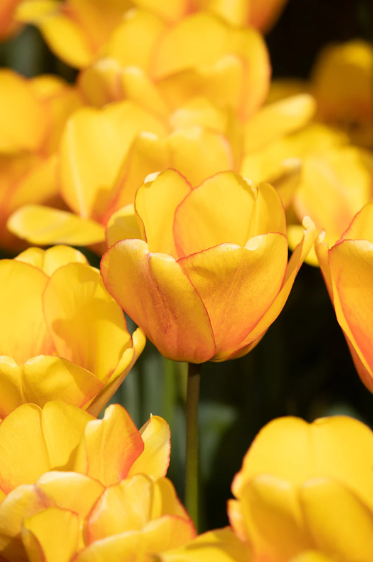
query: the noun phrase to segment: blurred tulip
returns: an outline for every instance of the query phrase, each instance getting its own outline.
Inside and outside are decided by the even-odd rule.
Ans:
[[[348,134],[351,142],[363,147],[371,148],[373,143],[373,48],[371,44],[360,39],[337,44],[330,44],[322,50],[314,65],[309,82],[296,81],[291,79],[274,81],[272,85],[268,100],[272,102],[293,95],[306,92],[312,94],[317,102],[316,120],[337,128]]]
[[[111,247],[102,258],[101,269],[105,286],[123,308],[143,330],[164,356],[176,360],[200,363],[208,360],[219,361],[244,355],[254,347],[283,308],[297,273],[314,240],[315,232],[313,224],[307,221],[303,240],[294,253],[288,265],[285,215],[281,201],[274,188],[267,183],[255,188],[250,182],[231,172],[218,174],[208,179],[195,189],[176,171],[167,170],[156,177],[150,177],[137,193],[135,203],[135,216],[126,209],[114,216],[114,221],[108,226],[107,235]]]
[[[371,201],[357,214],[349,227],[338,242],[329,249],[328,244],[324,241],[325,233],[321,234],[315,245],[320,265],[330,296],[334,306],[338,322],[342,328],[348,344],[357,370],[363,382],[372,393],[373,391],[373,359],[372,350],[373,334],[371,326],[371,314],[373,306],[373,204]]]
[[[305,560],[315,561],[334,560],[370,562],[373,556],[373,474],[371,469],[373,461],[373,435],[370,429],[359,421],[346,417],[334,417],[316,420],[311,425],[298,418],[284,418],[275,420],[260,431],[245,457],[242,468],[233,481],[232,491],[236,499],[228,502],[228,511],[232,527],[239,538],[252,548],[254,559],[282,562]]]
[[[56,179],[56,152],[62,130],[69,115],[82,104],[80,96],[76,90],[59,79],[51,76],[42,76],[28,80],[9,70],[0,70],[0,222],[0,246],[12,250],[18,250],[25,246],[6,229],[6,221],[10,214],[23,205],[31,203],[50,204],[61,206]]]
[[[119,405],[109,406],[102,421],[64,402],[48,402],[42,410],[37,405],[27,404],[16,409],[0,424],[0,486],[2,496],[0,506],[0,553],[6,561],[33,560],[48,562],[84,560],[122,560],[125,553],[133,561],[148,560],[145,555],[179,546],[193,538],[195,529],[180,503],[171,484],[164,476],[168,469],[170,450],[170,434],[168,425],[161,417],[153,416],[139,432],[126,411]]]
[[[2,324],[0,335],[0,418],[6,417],[19,405],[30,402],[43,406],[49,400],[60,399],[97,415],[120,385],[146,344],[142,330],[136,330],[132,339],[127,330],[125,318],[120,308],[104,288],[99,271],[89,266],[84,256],[75,249],[59,246],[44,251],[37,248],[30,248],[13,260],[0,260],[0,284],[1,288],[0,305]]]
[[[101,254],[104,250],[104,229],[113,214],[124,206],[133,204],[136,191],[148,174],[171,168],[177,169],[195,187],[208,177],[222,171],[245,169],[246,175],[252,174],[258,182],[264,179],[273,182],[288,207],[300,177],[300,161],[291,157],[295,142],[281,154],[277,150],[267,158],[264,154],[268,145],[278,142],[304,126],[312,116],[315,104],[310,96],[299,96],[264,108],[242,125],[231,111],[220,109],[204,98],[195,98],[173,112],[159,106],[157,111],[148,107],[146,82],[141,82],[143,75],[131,70],[124,73],[127,78],[140,77],[142,95],[98,109],[84,108],[77,111],[70,119],[62,137],[58,163],[60,194],[73,213],[36,205],[28,205],[13,214],[8,223],[9,231],[34,244],[47,244],[62,243],[76,245],[96,245],[95,250]]]
[[[304,159],[300,182],[292,200],[293,208],[300,222],[305,215],[311,217],[318,229],[327,231],[324,242],[334,245],[348,227],[356,213],[373,197],[373,154],[366,150],[351,146],[345,146],[324,151]],[[298,225],[291,225],[288,230],[289,243],[290,247],[294,247],[302,237],[302,227]],[[316,254],[312,251],[305,260],[313,265],[318,265]]]

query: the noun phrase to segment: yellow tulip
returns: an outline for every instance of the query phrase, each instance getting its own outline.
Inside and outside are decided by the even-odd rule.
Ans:
[[[368,148],[372,146],[373,139],[373,48],[371,44],[362,40],[352,40],[347,42],[327,45],[320,53],[312,70],[310,81],[281,80],[273,82],[268,100],[273,101],[304,92],[310,93],[316,98],[318,109],[316,115],[316,120],[337,128],[346,133],[354,144]]]
[[[122,311],[105,289],[98,271],[89,266],[84,256],[75,249],[59,246],[44,251],[37,248],[30,248],[13,260],[0,260],[0,307],[2,319],[2,327],[0,334],[0,418],[7,416],[19,405],[29,402],[43,406],[48,400],[61,399],[97,415],[117,389],[129,371],[144,347],[145,339],[141,330],[136,330],[131,339]]]
[[[373,556],[373,474],[371,469],[373,461],[373,435],[370,429],[359,421],[347,417],[321,418],[310,425],[299,418],[289,418],[276,419],[260,431],[244,459],[242,468],[233,481],[232,491],[236,499],[228,502],[228,511],[232,527],[240,539],[252,548],[254,559],[271,562],[320,561],[329,560],[370,562]]]
[[[370,202],[361,209],[339,241],[330,248],[324,238],[325,233],[321,234],[315,245],[321,269],[336,313],[337,319],[343,331],[350,349],[354,362],[360,377],[369,390],[373,393],[373,359],[372,350],[373,334],[371,326],[371,313],[373,306],[373,287],[372,283],[373,263],[373,204]]]
[[[70,114],[81,105],[82,101],[77,91],[59,79],[47,75],[28,80],[9,70],[0,70],[0,77],[0,230],[0,245],[8,249],[18,250],[25,245],[15,238],[6,228],[7,218],[20,207],[28,203],[61,205],[56,179],[56,159],[55,154],[63,127]]]
[[[168,424],[161,418],[153,416],[139,432],[126,411],[119,405],[109,406],[102,421],[77,408],[62,402],[49,402],[42,409],[32,404],[26,404],[16,409],[0,424],[0,495],[0,553],[7,561],[32,560],[47,562],[78,560],[122,560],[124,552],[134,556],[133,560],[145,560],[145,554],[179,546],[193,538],[194,531],[192,523],[178,500],[172,485],[164,476],[168,468],[170,449],[170,434]]]
[[[356,213],[373,197],[373,153],[350,145],[324,151],[304,159],[299,185],[293,196],[292,205],[300,222],[305,215],[310,216],[319,230],[324,229],[327,233],[324,241],[331,245],[335,244],[348,227]],[[300,225],[290,225],[288,232],[290,248],[294,246],[302,236],[302,229]],[[318,265],[316,254],[312,251],[306,261],[314,265]]]
[[[165,356],[172,359],[200,363],[208,360],[219,361],[243,355],[253,348],[283,308],[297,273],[314,240],[315,234],[314,224],[307,221],[303,240],[288,263],[285,215],[281,201],[274,188],[268,184],[262,184],[257,188],[240,176],[231,172],[217,174],[193,189],[183,176],[173,170],[167,170],[154,177],[150,177],[137,191],[135,203],[135,216],[126,211],[117,213],[108,228],[107,236],[113,246],[105,253],[101,263],[101,270],[106,288]],[[132,228],[132,236],[127,235]]]

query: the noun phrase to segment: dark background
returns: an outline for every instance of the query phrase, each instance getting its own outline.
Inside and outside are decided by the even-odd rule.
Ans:
[[[210,363],[203,366],[200,407],[201,449],[201,492],[202,530],[227,525],[225,504],[230,495],[230,485],[235,473],[240,469],[242,458],[256,433],[271,419],[285,415],[296,415],[310,421],[317,417],[338,414],[353,415],[373,427],[373,398],[362,384],[355,370],[328,296],[319,269],[304,265],[301,269],[284,310],[258,346],[245,358],[219,364]],[[273,77],[308,77],[317,53],[329,41],[345,41],[358,37],[373,41],[373,0],[290,0],[279,21],[267,37],[273,68]],[[163,415],[172,427],[172,456],[169,474],[183,498],[184,403],[186,374],[185,365],[172,363],[161,358],[156,350],[148,343],[146,350],[114,399],[123,403],[139,426],[146,421],[150,413]],[[0,46],[0,65],[11,67],[28,76],[47,72],[57,74],[72,82],[77,73],[53,56],[35,28],[27,28],[19,36]],[[92,264],[98,266],[98,257],[89,254]]]

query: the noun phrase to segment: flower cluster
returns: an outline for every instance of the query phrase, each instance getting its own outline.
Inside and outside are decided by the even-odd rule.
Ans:
[[[373,152],[373,47],[361,40],[329,47],[320,55],[308,82],[285,80],[271,82],[271,64],[264,36],[285,8],[285,0],[4,0],[0,7],[0,40],[6,40],[28,24],[38,27],[51,52],[77,71],[74,84],[48,74],[27,78],[10,69],[0,68],[0,247],[5,254],[0,265],[0,562],[373,562],[373,432],[362,422],[343,416],[318,419],[311,424],[293,416],[273,420],[258,433],[234,479],[228,509],[229,526],[197,536],[195,512],[188,514],[166,474],[170,460],[170,431],[167,421],[154,414],[139,431],[123,406],[109,403],[150,340],[166,359],[190,363],[190,381],[205,361],[221,362],[242,357],[256,347],[284,308],[303,261],[320,269],[360,378],[373,394]],[[187,420],[186,489],[195,488],[198,422]],[[187,395],[187,416],[199,409],[193,402],[192,383]],[[86,256],[100,257],[100,268],[92,266]],[[125,314],[138,326],[131,335]]]

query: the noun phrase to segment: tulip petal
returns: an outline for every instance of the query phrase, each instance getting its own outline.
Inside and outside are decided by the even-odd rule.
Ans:
[[[138,9],[140,10],[131,10],[126,13],[122,22],[115,29],[106,47],[105,52],[107,56],[112,58],[118,62],[122,67],[137,67],[149,72],[151,69],[151,62],[155,47],[166,28],[165,24],[160,18],[146,10]]]
[[[62,468],[68,465],[69,459],[76,449],[86,424],[92,418],[86,413],[79,409],[62,402],[49,402],[42,411],[38,406],[31,404],[22,405],[6,417],[0,425],[0,487],[6,494],[21,484],[34,483],[40,475],[53,468]]]
[[[83,439],[80,444],[75,463],[74,470],[97,480],[106,486],[111,486],[126,478],[130,468],[144,449],[144,444],[138,431],[126,410],[118,405],[111,405],[105,411],[105,417],[101,420],[95,420],[87,425]]]
[[[179,263],[204,303],[210,319],[217,349],[213,361],[225,360],[239,347],[246,334],[250,332],[270,307],[281,287],[286,269],[288,252],[286,237],[276,232],[251,238],[244,248],[235,245],[223,244],[181,259]]]
[[[373,513],[364,504],[364,500],[359,499],[356,495],[342,484],[327,478],[319,478],[305,483],[302,487],[300,492],[303,511],[306,523],[317,549],[328,554],[333,557],[349,560],[355,558],[362,562],[369,562],[373,556]]]
[[[58,399],[81,408],[97,395],[103,385],[95,376],[80,367],[57,357],[39,356],[28,360],[24,365],[18,366],[11,358],[0,357],[0,415],[3,419],[17,407],[24,403],[33,403],[42,407],[49,401]]]
[[[30,83],[27,80],[11,70],[1,70],[0,75],[0,106],[7,109],[0,112],[0,151],[3,153],[12,153],[24,150],[31,151],[39,150],[45,134],[45,119],[41,105],[30,87]]]
[[[49,281],[44,294],[44,309],[46,321],[49,327],[58,355],[83,367],[98,377],[102,382],[106,383],[114,371],[125,350],[131,346],[131,338],[126,328],[126,323],[122,310],[104,288],[101,277],[98,271],[84,264],[72,263],[55,271]]]
[[[27,558],[24,547],[21,541],[21,535],[23,520],[44,509],[47,505],[45,498],[38,494],[34,485],[21,485],[9,493],[0,506],[0,553],[6,552],[7,556],[12,560],[27,560]]]
[[[264,32],[268,31],[276,21],[284,8],[288,0],[269,0],[264,3],[260,0],[251,0],[250,5],[250,23],[256,28]]]
[[[348,240],[367,240],[371,243],[373,243],[373,203],[371,202],[365,205],[355,216],[349,227],[343,235],[341,239]]]
[[[188,6],[186,0],[166,0],[160,3],[156,0],[134,0],[134,4],[150,12],[155,13],[164,20],[171,22],[179,20],[187,11]]]
[[[248,483],[241,493],[239,508],[244,522],[245,534],[241,539],[251,543],[258,558],[273,559],[279,562],[285,562],[304,550],[308,550],[313,546],[304,523],[296,488],[289,483],[273,476],[264,474],[256,477]],[[233,516],[231,523],[235,530],[235,520]]]
[[[133,344],[133,348],[125,350],[114,372],[105,386],[97,395],[87,409],[89,413],[97,417],[110,399],[118,389],[127,375],[131,370],[137,359],[144,349],[146,342],[146,338],[144,333],[139,327],[132,336]]]
[[[17,363],[22,364],[29,358],[43,353],[51,355],[54,351],[54,345],[48,332],[42,309],[42,295],[48,279],[44,273],[33,266],[13,260],[3,260],[0,263],[1,296],[0,301],[0,313],[2,320],[2,327],[0,333],[0,355],[5,355],[13,358]]]
[[[353,492],[372,510],[373,502],[373,484],[370,467],[373,459],[373,433],[368,427],[355,419],[344,416],[322,418],[310,424],[298,418],[288,417],[278,419],[267,424],[258,435],[244,458],[242,469],[233,479],[232,492],[239,500],[252,479],[261,474],[269,474],[273,477],[289,483],[296,487],[309,480],[323,476],[327,476],[346,485]],[[293,455],[295,449],[298,455]]]
[[[166,552],[159,557],[161,562],[209,562],[213,560],[215,562],[248,562],[250,559],[250,551],[247,545],[243,544],[236,536],[229,527],[226,528],[208,532],[201,535],[180,549]]]
[[[107,224],[106,233],[106,240],[108,248],[112,246],[118,241],[128,239],[142,239],[142,233],[139,226],[138,218],[135,212],[134,205],[130,204],[112,214]]]
[[[215,174],[234,168],[234,161],[231,148],[226,138],[219,133],[206,130],[197,126],[187,129],[177,130],[169,136],[170,160],[170,167],[174,168],[184,175],[191,185],[195,187],[207,178]]]
[[[230,358],[237,358],[246,354],[257,338],[261,337],[278,316],[286,303],[288,297],[298,272],[302,264],[312,247],[317,235],[316,227],[308,217],[304,217],[303,224],[306,229],[302,240],[295,249],[289,261],[282,287],[280,291],[270,307],[247,337],[244,339],[242,348],[237,352],[232,354]]]
[[[373,330],[371,326],[373,285],[372,277],[373,263],[373,244],[366,240],[345,240],[335,245],[329,252],[329,261],[331,274],[333,281],[334,303],[338,295],[340,309],[335,303],[338,320],[344,330],[347,324],[346,332],[351,342],[356,349],[358,354],[362,356],[371,370],[373,366],[373,353],[371,343],[373,335]]]
[[[245,152],[250,152],[258,149],[279,137],[283,136],[299,129],[307,124],[310,120],[315,112],[316,106],[314,98],[307,94],[301,94],[299,95],[290,97],[265,106],[249,119],[245,125],[244,138],[244,148]]]
[[[177,262],[170,256],[163,254],[151,254],[146,243],[140,240],[125,240],[117,243],[106,252],[101,263],[102,276],[106,287],[136,324],[140,326],[164,356],[182,361],[205,362],[215,354],[215,344],[208,315],[200,298]]]
[[[171,448],[170,437],[170,427],[164,419],[158,416],[151,416],[144,426],[139,430],[144,444],[144,449],[140,456],[135,461],[128,473],[128,478],[137,474],[147,474],[156,479],[163,477],[166,475],[170,460],[170,452]]]
[[[165,129],[161,121],[140,107],[129,101],[125,101],[115,104],[110,104],[104,109],[83,108],[75,112],[68,122],[61,140],[60,159],[60,170],[61,192],[68,205],[78,214],[85,218],[93,218],[97,220],[104,214],[114,195],[113,190],[113,185],[120,168],[121,163],[135,138],[140,132],[145,131],[159,135],[165,134]]]
[[[8,221],[7,226],[9,230],[20,238],[28,241],[34,244],[44,245],[55,244],[67,244],[85,246],[99,243],[104,241],[105,237],[104,227],[100,224],[90,219],[84,219],[68,212],[39,205],[25,205],[13,214]]]
[[[81,263],[88,264],[87,258],[81,252],[74,248],[67,246],[60,245],[44,250],[37,248],[29,248],[20,254],[14,259],[34,266],[42,270],[46,275],[51,276],[58,268],[71,263]]]
[[[51,49],[57,56],[73,67],[82,67],[87,66],[93,61],[93,53],[90,47],[88,39],[80,25],[61,11],[61,2],[53,0],[41,0],[37,1],[31,0],[23,3],[18,10],[17,15],[20,21],[37,25]]]
[[[136,195],[135,206],[136,212],[142,223],[144,232],[144,236],[148,244],[149,250],[151,252],[165,253],[177,258],[176,250],[172,232],[174,219],[175,209],[191,191],[191,186],[182,175],[174,170],[166,170],[155,177],[155,179],[148,179],[139,189]]]
[[[22,531],[22,539],[29,559],[35,562],[69,562],[74,554],[78,545],[79,527],[78,517],[76,513],[55,507],[51,507],[31,517],[25,519]]]
[[[268,184],[261,184],[257,189],[247,180],[232,172],[224,172],[206,180],[186,197],[176,210],[174,222],[174,235],[177,252],[181,258],[225,243],[236,244],[243,247],[250,238],[270,232],[286,233],[286,227],[285,214],[281,201],[274,188]],[[189,228],[193,224],[193,229]]]

